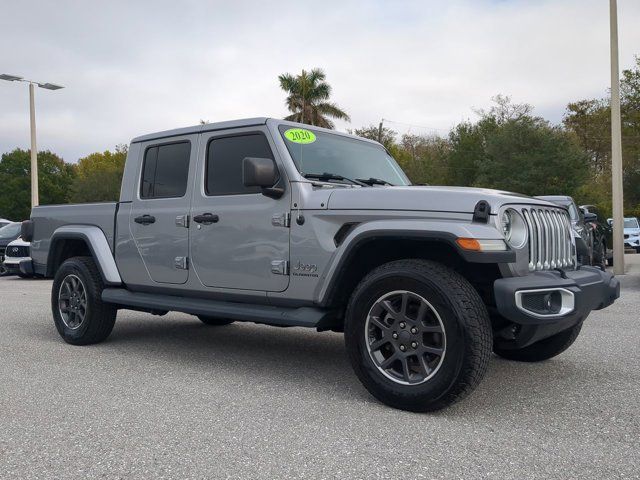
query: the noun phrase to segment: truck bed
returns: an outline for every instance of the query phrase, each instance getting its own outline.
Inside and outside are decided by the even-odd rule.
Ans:
[[[90,225],[99,227],[104,233],[111,249],[113,250],[115,227],[115,217],[118,206],[117,202],[103,203],[71,204],[40,206],[32,209],[31,218],[34,222],[34,231],[31,252],[34,266],[46,265],[51,237],[58,227],[70,225]]]

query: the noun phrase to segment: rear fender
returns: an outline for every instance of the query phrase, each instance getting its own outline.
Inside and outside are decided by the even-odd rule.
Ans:
[[[105,284],[114,286],[121,285],[122,281],[114,259],[114,257],[104,232],[98,226],[76,225],[70,225],[57,228],[51,238],[47,264],[48,274],[54,274],[48,270],[53,269],[57,256],[60,252],[65,240],[83,240],[88,247],[97,265]]]

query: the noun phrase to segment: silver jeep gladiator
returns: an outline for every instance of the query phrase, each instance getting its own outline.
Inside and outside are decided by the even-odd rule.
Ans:
[[[391,406],[416,412],[443,408],[470,393],[482,379],[492,352],[507,359],[538,362],[560,354],[574,342],[589,312],[609,306],[619,295],[619,282],[610,273],[577,264],[575,243],[566,209],[548,202],[506,192],[473,188],[412,186],[390,154],[376,142],[329,130],[274,119],[254,118],[154,133],[131,140],[118,203],[36,207],[23,226],[24,239],[32,242],[30,264],[21,265],[25,272],[53,278],[52,315],[59,334],[69,344],[82,345],[103,341],[112,331],[118,309],[131,309],[162,315],[172,310],[194,315],[207,325],[220,326],[239,321],[344,332],[347,353],[357,376],[372,395]]]

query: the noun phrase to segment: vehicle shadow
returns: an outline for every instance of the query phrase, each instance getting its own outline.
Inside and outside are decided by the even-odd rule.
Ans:
[[[267,380],[291,391],[305,391],[326,397],[327,403],[338,399],[351,403],[365,403],[371,408],[388,409],[367,392],[355,376],[348,361],[342,335],[330,332],[318,333],[311,329],[297,328],[279,328],[240,322],[225,326],[206,326],[194,317],[185,316],[157,317],[128,312],[126,316],[119,318],[109,339],[101,344],[88,347],[94,354],[116,354],[130,359],[132,365],[152,365],[157,368],[215,379],[211,372],[224,372],[226,376],[236,376],[247,386],[247,379],[255,379],[256,384]],[[528,410],[553,407],[558,398],[579,395],[586,385],[574,379],[583,378],[589,363],[572,361],[571,357],[561,356],[546,362],[531,364],[507,361],[492,355],[487,375],[471,396],[449,408],[432,414],[438,416],[462,418],[469,416],[488,415],[497,409],[520,410],[525,405]],[[48,330],[37,328],[37,335],[40,341],[53,342],[61,341],[52,327]],[[588,382],[598,383],[598,376],[593,374]],[[550,385],[549,378],[559,378],[557,383]],[[530,403],[534,395],[537,402]],[[547,414],[555,413],[546,409]]]
[[[289,388],[326,390],[327,397],[360,395],[364,398],[371,399],[353,374],[346,355],[342,335],[331,332],[319,333],[312,329],[298,328],[280,328],[241,322],[223,326],[206,326],[194,317],[180,315],[179,318],[151,317],[146,315],[142,318],[119,318],[109,339],[97,347],[111,350],[131,356],[154,357],[155,361],[169,362],[176,368],[194,369],[204,375],[214,370],[239,377],[268,378],[281,384],[290,384]]]

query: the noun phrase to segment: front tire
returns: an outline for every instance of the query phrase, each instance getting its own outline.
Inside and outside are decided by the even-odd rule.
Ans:
[[[460,274],[436,262],[424,260],[401,260],[388,263],[377,268],[364,278],[351,296],[345,317],[345,340],[350,362],[358,378],[372,395],[387,405],[404,410],[419,412],[438,410],[463,398],[477,386],[485,374],[492,347],[492,334],[487,310],[477,292]]]
[[[74,257],[65,261],[58,270],[55,276],[52,289],[52,311],[55,325],[60,335],[65,342],[75,345],[86,345],[100,342],[106,339],[112,331],[116,319],[117,309],[110,304],[103,303],[101,297],[104,286],[101,275],[93,259],[89,257]]]
[[[494,347],[494,353],[503,358],[510,360],[525,362],[537,362],[547,360],[556,356],[562,353],[570,347],[576,340],[582,328],[582,324],[580,324],[568,329],[548,338],[539,341],[529,346],[519,349],[506,349]]]

